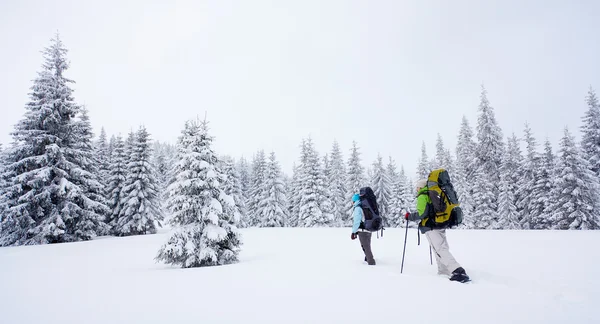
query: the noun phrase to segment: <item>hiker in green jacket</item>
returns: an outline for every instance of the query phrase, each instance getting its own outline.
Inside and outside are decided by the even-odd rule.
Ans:
[[[450,280],[455,281],[465,282],[470,280],[465,271],[449,251],[449,247],[446,236],[446,227],[428,227],[424,226],[422,220],[427,218],[434,213],[433,206],[429,197],[426,179],[422,179],[416,182],[416,190],[418,194],[417,199],[417,211],[412,213],[407,212],[404,217],[409,221],[419,221],[419,229],[427,238],[434,252],[438,269],[438,274],[443,275],[450,276]]]

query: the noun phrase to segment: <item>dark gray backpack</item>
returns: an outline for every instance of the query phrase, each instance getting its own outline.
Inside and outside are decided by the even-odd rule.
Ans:
[[[381,230],[383,235],[383,219],[380,214],[376,200],[376,197],[371,187],[362,187],[359,194],[361,206],[365,218],[364,225],[365,229],[369,231],[374,232]]]

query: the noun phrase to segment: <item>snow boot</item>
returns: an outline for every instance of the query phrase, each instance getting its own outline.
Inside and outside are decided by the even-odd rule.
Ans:
[[[469,282],[470,280],[469,276],[466,274],[465,270],[461,267],[460,267],[453,271],[451,277],[448,279],[451,281],[457,281],[463,283]]]
[[[376,265],[376,263],[373,256],[371,248],[371,233],[369,232],[359,232],[358,235],[361,245],[362,248],[365,254],[365,261],[370,265]]]

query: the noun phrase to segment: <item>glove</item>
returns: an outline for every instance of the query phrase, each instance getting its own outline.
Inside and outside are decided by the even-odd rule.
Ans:
[[[357,237],[357,233],[352,233],[351,236],[351,240],[355,240]]]
[[[403,217],[407,220],[408,220],[410,216],[410,212],[406,212],[405,217]]]

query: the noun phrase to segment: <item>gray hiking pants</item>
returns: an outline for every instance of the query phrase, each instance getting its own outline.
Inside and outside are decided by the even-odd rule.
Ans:
[[[372,233],[368,232],[359,231],[357,234],[362,248],[364,252],[366,259],[367,263],[370,265],[375,265],[375,262],[371,248],[371,243]]]
[[[455,259],[449,250],[449,246],[446,237],[446,229],[433,229],[425,233],[425,234],[433,250],[433,253],[435,256],[438,267],[438,274],[450,275],[453,271],[462,266],[455,260]]]

